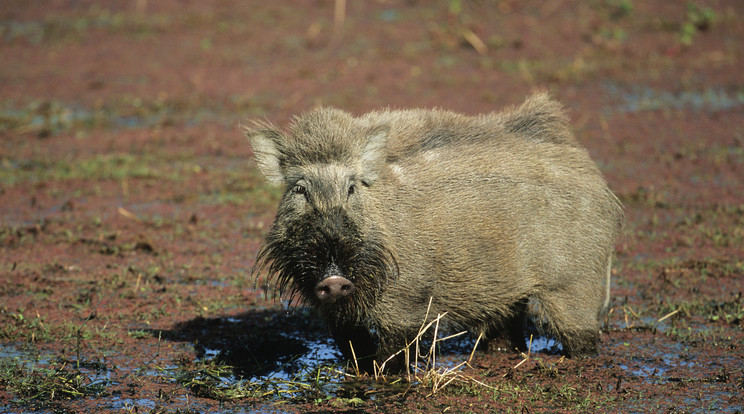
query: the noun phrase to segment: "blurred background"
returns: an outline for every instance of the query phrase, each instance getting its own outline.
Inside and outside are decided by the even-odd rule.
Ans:
[[[653,2],[625,0],[471,1],[361,0],[247,1],[151,1],[145,0],[110,2],[52,0],[35,2],[7,0],[0,11],[3,62],[1,99],[6,108],[3,121],[22,123],[21,113],[11,116],[11,107],[19,112],[38,106],[70,116],[49,127],[63,127],[65,122],[118,122],[126,126],[157,121],[170,114],[190,114],[192,121],[260,116],[281,119],[316,105],[335,105],[359,112],[382,106],[405,107],[440,107],[466,112],[482,112],[520,101],[530,89],[551,89],[571,106],[583,109],[576,117],[596,107],[597,98],[626,110],[649,104],[662,107],[681,105],[725,106],[727,100],[741,101],[741,39],[737,24],[743,6],[737,1],[695,1]],[[686,92],[708,95],[680,97]],[[142,119],[116,119],[134,115]]]

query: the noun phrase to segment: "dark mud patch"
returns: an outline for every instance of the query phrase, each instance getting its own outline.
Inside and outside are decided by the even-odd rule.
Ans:
[[[324,326],[307,315],[300,315],[274,309],[248,312],[229,317],[211,318],[198,318],[178,324],[171,330],[159,332],[165,340],[189,342],[193,344],[197,358],[206,359],[233,367],[233,376],[244,378],[269,378],[290,379],[303,371],[324,364],[337,363],[340,355],[331,343]]]

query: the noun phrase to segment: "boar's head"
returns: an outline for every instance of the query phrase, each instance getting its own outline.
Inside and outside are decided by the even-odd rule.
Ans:
[[[385,126],[362,125],[344,111],[326,108],[313,111],[295,119],[289,133],[285,133],[266,123],[257,123],[246,129],[260,170],[269,181],[284,187],[276,218],[258,254],[255,271],[268,270],[267,286],[272,282],[280,295],[299,293],[303,300],[337,322],[353,322],[364,317],[364,310],[374,304],[386,280],[398,273],[394,256],[385,244],[385,227],[381,220],[373,186],[382,184],[379,179],[385,160],[385,148],[388,130]]]

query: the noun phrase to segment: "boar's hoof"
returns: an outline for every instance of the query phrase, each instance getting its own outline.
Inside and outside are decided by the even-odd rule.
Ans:
[[[318,283],[315,287],[315,293],[318,299],[322,301],[334,301],[349,296],[354,290],[354,284],[346,278],[339,276],[329,276]]]

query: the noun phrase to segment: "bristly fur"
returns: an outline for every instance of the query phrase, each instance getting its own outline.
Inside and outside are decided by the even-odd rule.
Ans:
[[[601,319],[609,302],[609,282],[612,254],[623,218],[621,208],[589,154],[574,137],[561,104],[541,92],[507,111],[471,117],[440,110],[380,110],[357,117],[338,109],[319,108],[299,116],[286,132],[261,122],[246,130],[258,167],[270,183],[284,187],[273,226],[260,249],[253,274],[268,274],[266,283],[280,296],[307,304],[327,320],[334,339],[345,357],[367,361],[366,371],[403,348],[419,331],[422,321],[447,313],[439,327],[463,328],[490,341],[505,330],[514,348],[526,349],[523,324],[530,300],[539,305],[539,316],[544,316],[549,333],[561,341],[565,355],[576,356],[596,354]],[[326,296],[331,287],[345,291]]]
[[[398,266],[394,255],[381,243],[368,235],[362,238],[356,227],[343,212],[338,210],[326,217],[312,216],[290,224],[285,229],[275,223],[259,251],[253,273],[256,277],[265,268],[268,273],[266,284],[267,289],[272,288],[279,297],[300,295],[305,303],[314,307],[331,322],[337,324],[360,323],[370,307],[374,306],[386,281],[397,276]],[[343,302],[324,303],[316,298],[314,290],[324,271],[332,264],[338,266],[344,275],[355,284],[357,293]],[[337,218],[329,221],[328,216]]]

